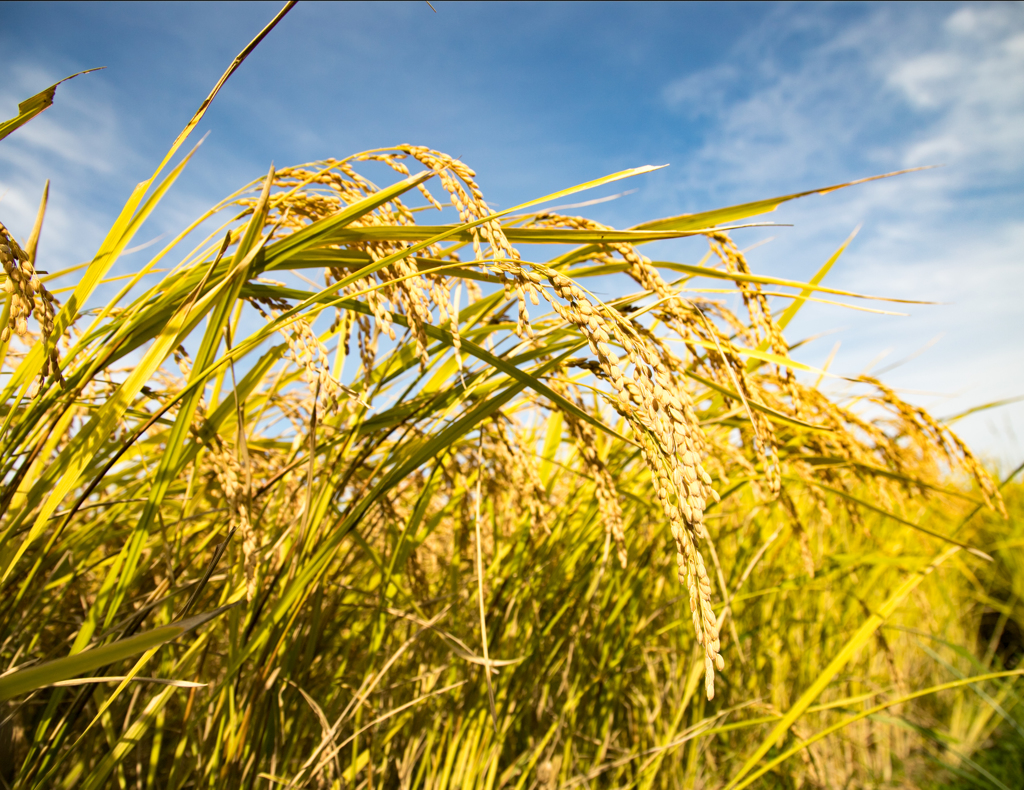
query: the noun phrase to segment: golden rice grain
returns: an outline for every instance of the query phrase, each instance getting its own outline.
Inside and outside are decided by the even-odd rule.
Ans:
[[[678,283],[668,284],[651,261],[630,244],[612,243],[587,247],[585,255],[563,257],[557,268],[523,262],[496,220],[479,223],[470,235],[475,261],[502,283],[506,299],[518,307],[514,330],[527,348],[534,338],[529,305],[549,304],[556,317],[584,336],[592,357],[571,362],[610,384],[609,405],[627,421],[651,477],[675,543],[679,581],[687,587],[694,631],[704,654],[706,694],[713,697],[715,672],[724,666],[709,577],[700,546],[709,539],[704,513],[711,499],[717,501],[710,470],[725,484],[731,474],[745,477],[761,502],[779,500],[793,523],[804,571],[815,573],[809,534],[783,486],[780,436],[791,429],[772,424],[766,409],[820,425],[824,430],[801,435],[804,448],[846,466],[819,467],[789,458],[787,473],[812,485],[819,480],[843,492],[855,483],[849,469],[898,466],[901,450],[889,431],[827,399],[816,388],[800,385],[787,365],[750,362],[741,349],[763,347],[785,360],[790,352],[761,287],[742,279],[751,272],[745,257],[725,233],[708,231],[710,249],[735,280],[746,313],[743,317],[707,297],[688,298]],[[360,162],[377,162],[406,177],[411,159],[431,170],[462,222],[479,222],[491,216],[473,171],[458,160],[424,147],[404,145],[277,172],[269,222],[288,234],[378,190],[354,168]],[[404,316],[422,368],[428,365],[426,327],[432,323],[449,328],[461,370],[457,278],[422,268],[414,257],[400,258],[408,243],[373,241],[337,245],[376,260],[399,255],[398,261],[347,286],[346,293],[366,301],[370,315],[352,314],[335,324],[345,346],[355,330],[365,376],[373,369],[380,335],[396,340],[395,315]],[[651,314],[682,342],[680,357],[662,335],[630,315],[631,305],[612,310],[571,279],[574,264],[607,265],[625,261],[627,274],[656,302]],[[626,560],[623,512],[612,473],[603,465],[595,430],[567,408],[562,417],[588,475],[594,479],[598,511],[621,564]],[[520,504],[534,524],[542,520],[544,492],[522,450],[525,435],[504,418],[496,422],[488,460],[521,491]],[[973,470],[988,497],[999,497],[975,460],[956,438],[884,391],[877,401],[894,413],[900,430],[931,446],[942,446],[951,460]],[[326,353],[309,324],[297,323],[288,331],[289,354],[311,386],[335,398],[341,385],[327,373]],[[354,227],[389,227],[415,224],[415,213],[397,198],[355,221]],[[526,228],[607,229],[590,219],[546,213],[525,219]],[[694,404],[695,391],[704,399],[725,397],[730,406],[721,421],[702,426]],[[460,244],[435,245],[425,252],[430,259],[457,261]],[[823,521],[830,518],[826,498],[819,491],[811,496]],[[580,400],[553,376],[548,385],[584,408]],[[717,390],[692,389],[689,374],[711,381]],[[420,191],[432,208],[444,208],[423,184]],[[326,280],[336,282],[353,272],[327,269]],[[473,280],[461,280],[474,300],[481,295]],[[733,444],[733,426],[749,449]],[[471,478],[476,472],[467,466],[456,474]],[[855,520],[857,507],[843,500]]]
[[[6,274],[3,289],[7,295],[9,306],[8,322],[0,331],[0,341],[8,342],[12,334],[17,335],[27,346],[32,344],[27,322],[28,316],[34,316],[40,329],[43,343],[48,345],[53,334],[57,302],[36,274],[34,262],[9,233],[4,225],[0,222],[0,261]],[[49,349],[39,374],[40,385],[51,374],[63,385],[56,347]]]

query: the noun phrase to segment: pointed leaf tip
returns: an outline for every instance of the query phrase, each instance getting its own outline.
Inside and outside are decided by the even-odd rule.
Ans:
[[[106,67],[88,69],[69,76],[61,80],[35,95],[30,97],[19,104],[19,115],[0,124],[0,139],[4,138],[25,124],[37,115],[42,112],[53,104],[56,89],[60,84],[80,75],[100,70]]]

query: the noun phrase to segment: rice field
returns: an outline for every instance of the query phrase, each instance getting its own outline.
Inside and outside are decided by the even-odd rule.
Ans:
[[[841,291],[825,284],[848,239],[807,283],[760,275],[733,238],[785,202],[840,188],[871,189],[859,182],[613,229],[569,212],[590,190],[647,173],[648,166],[612,174],[494,213],[469,165],[432,149],[407,144],[269,171],[226,196],[133,271],[121,257],[190,161],[183,146],[220,88],[277,19],[234,62],[148,180],[136,188],[88,265],[71,269],[35,257],[46,223],[47,190],[27,236],[0,225],[5,300],[0,323],[0,590],[0,782],[7,788],[467,788],[1020,787],[1024,732],[1021,691],[1024,501],[1018,470],[998,480],[955,435],[955,421],[940,421],[876,379],[845,377],[801,363],[786,326],[810,299],[845,309],[898,310],[895,300]],[[692,236],[706,252],[697,263],[651,260],[644,245]],[[0,127],[0,141],[55,101],[54,85]]]

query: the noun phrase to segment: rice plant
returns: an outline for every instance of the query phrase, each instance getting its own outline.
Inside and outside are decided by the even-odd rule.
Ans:
[[[755,274],[730,234],[788,201],[848,184],[614,230],[552,206],[586,190],[649,172],[649,166],[614,174],[495,213],[467,164],[427,148],[405,144],[267,172],[213,206],[127,278],[110,273],[191,158],[173,160],[215,94],[275,21],[236,60],[149,179],[135,190],[91,261],[75,271],[35,258],[47,202],[24,243],[0,225],[4,278],[0,549],[1,775],[7,788],[202,787],[450,788],[878,786],[941,775],[1006,787],[979,756],[995,734],[1022,735],[1013,629],[1020,620],[1020,487],[995,481],[950,428],[873,378],[843,379],[796,361],[783,331],[809,299],[880,311],[887,301],[823,285],[846,243],[806,283]],[[708,251],[697,265],[649,259],[645,243],[700,235]],[[0,133],[7,135],[52,103],[56,86],[29,100]],[[117,294],[97,300],[100,286],[117,282]]]

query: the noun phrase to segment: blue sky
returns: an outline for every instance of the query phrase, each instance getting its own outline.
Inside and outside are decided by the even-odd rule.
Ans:
[[[830,332],[797,352],[798,359],[818,365],[840,341],[834,371],[856,375],[875,360],[875,372],[927,348],[883,378],[941,416],[1024,391],[1024,4],[449,3],[437,0],[435,15],[425,3],[299,3],[223,89],[198,131],[211,133],[142,241],[179,226],[274,163],[281,166],[403,142],[423,144],[460,157],[476,170],[488,201],[504,207],[624,168],[646,164],[672,165],[629,184],[635,194],[588,209],[591,217],[616,226],[822,186],[906,167],[941,163],[941,168],[788,204],[767,219],[795,227],[736,232],[741,248],[773,238],[749,254],[755,271],[793,278],[808,278],[857,225],[861,233],[828,279],[834,287],[945,303],[909,309],[910,317],[880,316],[810,305],[788,331],[789,339]],[[51,271],[89,258],[135,182],[145,178],[231,59],[278,10],[278,3],[185,4],[0,3],[0,117],[13,116],[18,102],[70,73],[95,66],[108,67],[60,86],[54,107],[0,144],[0,217],[20,237],[28,234],[44,179],[51,178],[51,210],[39,253]],[[1024,456],[1024,402],[966,418],[957,427],[967,441],[994,459],[1015,463]],[[695,263],[704,250],[696,240],[674,243],[658,253]]]

